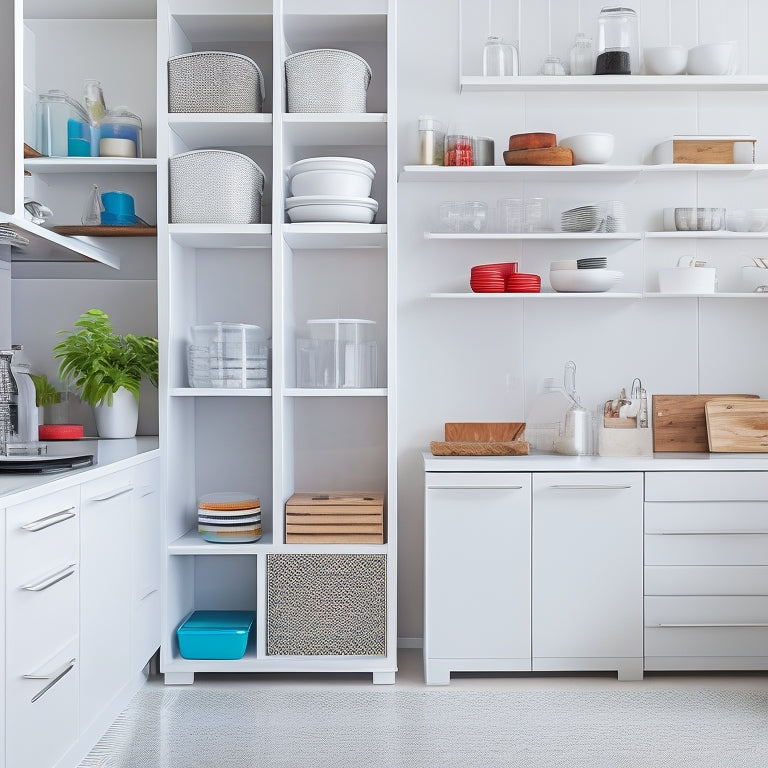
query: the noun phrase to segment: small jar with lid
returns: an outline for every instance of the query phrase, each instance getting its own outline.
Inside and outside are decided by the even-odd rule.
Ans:
[[[440,166],[444,165],[445,129],[443,123],[428,114],[419,117],[418,122],[419,144],[419,164]]]
[[[246,543],[260,540],[262,533],[260,500],[254,493],[230,491],[206,494],[198,499],[198,532],[204,540],[215,543]]]
[[[100,125],[99,155],[103,157],[117,157],[142,158],[142,126],[141,119],[124,107],[118,107],[108,110]]]
[[[603,7],[598,18],[598,52],[595,69],[595,75],[619,75],[640,74],[641,68],[637,13],[633,9],[625,7]]]

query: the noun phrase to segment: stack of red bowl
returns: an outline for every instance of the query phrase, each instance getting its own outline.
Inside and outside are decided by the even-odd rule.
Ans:
[[[506,289],[506,282],[509,276],[515,274],[518,266],[518,262],[507,262],[494,264],[478,265],[471,268],[470,286],[473,292],[504,292]]]
[[[532,292],[536,293],[540,292],[541,286],[541,276],[530,273],[520,273],[516,272],[507,276],[505,283],[505,292]]]

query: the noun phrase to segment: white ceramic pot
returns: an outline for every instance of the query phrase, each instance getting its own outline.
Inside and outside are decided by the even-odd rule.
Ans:
[[[132,393],[122,387],[113,394],[113,404],[109,406],[105,404],[93,407],[98,434],[102,438],[131,438],[136,436],[138,420],[138,402]]]

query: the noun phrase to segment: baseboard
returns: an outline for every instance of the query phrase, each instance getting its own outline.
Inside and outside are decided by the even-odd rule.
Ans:
[[[414,648],[419,649],[423,648],[423,637],[398,637],[397,644],[398,648]]]

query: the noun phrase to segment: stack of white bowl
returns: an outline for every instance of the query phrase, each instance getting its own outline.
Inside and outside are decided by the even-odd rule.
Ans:
[[[333,222],[372,223],[378,210],[378,202],[369,196],[376,168],[370,163],[361,159],[345,157],[317,157],[301,160],[291,165],[288,170],[288,179],[291,196],[286,198],[286,212],[290,222]]]

